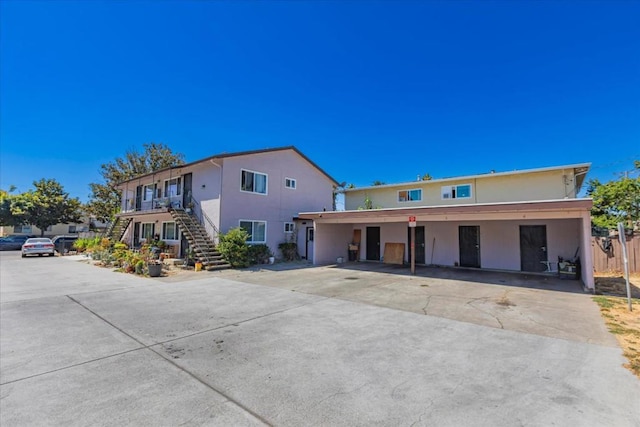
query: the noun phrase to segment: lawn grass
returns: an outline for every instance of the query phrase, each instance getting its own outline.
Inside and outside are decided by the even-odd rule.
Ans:
[[[628,311],[628,302],[626,298],[611,296],[596,296],[592,298],[599,306],[604,320],[610,332],[615,335],[623,351],[624,356],[629,360],[624,366],[640,378],[640,299],[632,298],[632,307],[633,311]]]

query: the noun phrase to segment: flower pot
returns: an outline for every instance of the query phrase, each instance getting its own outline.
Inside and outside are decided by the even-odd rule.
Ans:
[[[195,265],[195,271],[201,271],[202,267],[202,263],[200,262],[196,262]]]
[[[149,276],[152,277],[160,277],[162,273],[162,264],[158,264],[152,263],[154,264],[149,263],[148,266]]]
[[[274,264],[275,260],[275,257],[271,256],[273,257],[269,257],[269,264]]]

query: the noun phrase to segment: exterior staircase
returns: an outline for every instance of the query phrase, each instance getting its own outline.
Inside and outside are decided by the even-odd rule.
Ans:
[[[131,223],[133,219],[131,218],[124,218],[116,217],[114,221],[112,222],[105,235],[105,237],[109,238],[112,242],[119,242],[123,237],[127,229]]]
[[[172,208],[170,212],[178,227],[189,243],[189,247],[193,251],[195,259],[203,264],[203,268],[210,270],[218,270],[231,268],[231,266],[222,256],[217,250],[215,244],[208,234],[205,228],[194,215],[187,213],[183,208]]]

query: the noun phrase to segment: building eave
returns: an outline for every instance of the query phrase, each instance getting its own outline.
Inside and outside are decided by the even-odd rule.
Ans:
[[[582,198],[580,199],[568,199],[533,201],[509,202],[435,206],[428,206],[405,208],[390,208],[380,209],[301,213],[297,216],[302,220],[312,220],[320,222],[347,222],[351,220],[377,222],[407,222],[409,216],[416,216],[419,220],[426,220],[430,217],[435,217],[463,215],[467,216],[480,215],[491,213],[499,214],[510,213],[541,212],[556,212],[560,211],[584,213],[590,211],[593,203],[592,199]]]

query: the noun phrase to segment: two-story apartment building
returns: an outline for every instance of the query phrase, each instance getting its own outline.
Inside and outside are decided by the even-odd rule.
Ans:
[[[334,263],[339,256],[347,260],[349,247],[358,246],[356,256],[358,260],[381,261],[384,256],[385,247],[390,244],[404,249],[401,261],[410,262],[411,252],[409,219],[415,219],[415,260],[419,264],[531,272],[551,271],[557,268],[558,257],[575,260],[579,257],[581,277],[584,283],[590,290],[594,288],[590,240],[591,231],[590,212],[592,200],[577,197],[591,164],[586,163],[572,165],[393,184],[345,190],[345,212],[312,212],[300,214],[299,220],[313,225],[315,229],[314,263]]]
[[[294,219],[300,211],[331,209],[336,181],[298,150],[293,146],[269,149],[219,154],[179,166],[161,170],[120,183],[122,209],[111,231],[112,236],[135,247],[156,236],[170,245],[177,256],[184,256],[189,246],[205,258],[206,252],[212,251],[220,232],[225,233],[231,228],[242,227],[248,231],[250,244],[267,244],[274,254],[278,254],[278,244],[287,241],[298,241],[299,253],[304,256],[305,232],[295,227]]]

